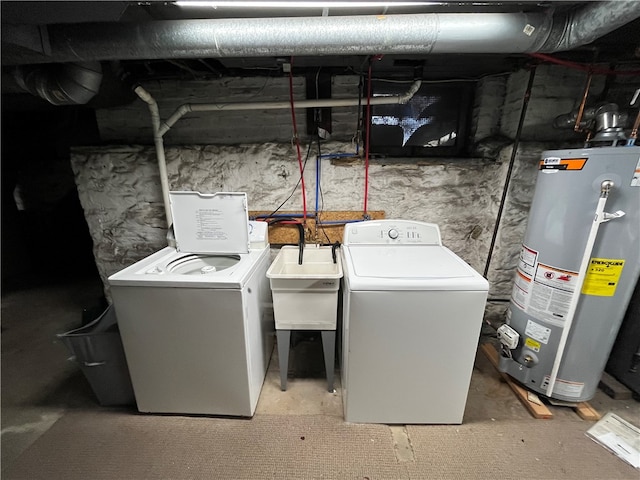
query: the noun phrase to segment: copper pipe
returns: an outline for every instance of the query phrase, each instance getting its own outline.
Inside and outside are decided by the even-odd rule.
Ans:
[[[589,72],[582,100],[579,107],[579,111],[577,116],[574,128],[574,132],[581,132],[582,130],[580,126],[582,119],[587,99],[589,91],[593,73]]]
[[[638,130],[640,127],[640,109],[633,125],[633,127],[630,136],[630,138],[636,139],[637,138]]]
[[[586,136],[585,142],[589,142],[590,141],[592,137],[592,133],[593,133],[592,131],[588,131],[587,134],[587,138]]]

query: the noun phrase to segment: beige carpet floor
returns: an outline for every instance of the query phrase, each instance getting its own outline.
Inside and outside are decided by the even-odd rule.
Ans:
[[[640,479],[640,473],[585,436],[584,432],[591,424],[576,420],[509,420],[473,422],[457,426],[406,426],[407,451],[400,455],[390,426],[350,424],[335,416],[317,415],[257,415],[252,419],[240,419],[143,415],[124,410],[78,410],[68,413],[26,450],[1,477],[6,480],[63,479],[67,480],[134,479],[419,479]]]

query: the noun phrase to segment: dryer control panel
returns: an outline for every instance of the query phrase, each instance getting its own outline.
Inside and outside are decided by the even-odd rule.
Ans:
[[[344,231],[343,244],[348,245],[358,244],[363,245],[369,244],[374,245],[386,244],[407,245],[442,245],[440,233],[438,225],[429,223],[405,220],[373,220],[347,224]]]

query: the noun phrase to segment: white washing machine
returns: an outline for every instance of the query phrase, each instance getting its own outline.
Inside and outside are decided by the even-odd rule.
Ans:
[[[273,347],[274,322],[271,307],[271,294],[266,272],[270,262],[266,222],[248,222],[247,202],[245,193],[222,193],[203,195],[196,192],[171,192],[171,202],[177,248],[167,247],[109,277],[114,305],[138,408],[142,412],[250,416],[254,414]]]
[[[488,282],[472,268],[442,244],[438,225],[399,220],[379,220],[350,224],[345,227],[342,251],[344,276],[343,295],[343,344],[342,382],[345,420],[351,422],[401,424],[460,424],[462,420],[488,291]]]

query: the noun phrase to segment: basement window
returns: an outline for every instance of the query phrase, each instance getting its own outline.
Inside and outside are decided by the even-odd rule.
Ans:
[[[405,157],[429,157],[462,156],[466,153],[468,124],[472,105],[473,83],[459,82],[448,82],[444,83],[424,83],[407,104],[375,105],[370,106],[370,153],[376,156]],[[402,95],[408,90],[410,83],[393,83],[377,80],[372,82],[372,97],[377,98],[384,96]]]

